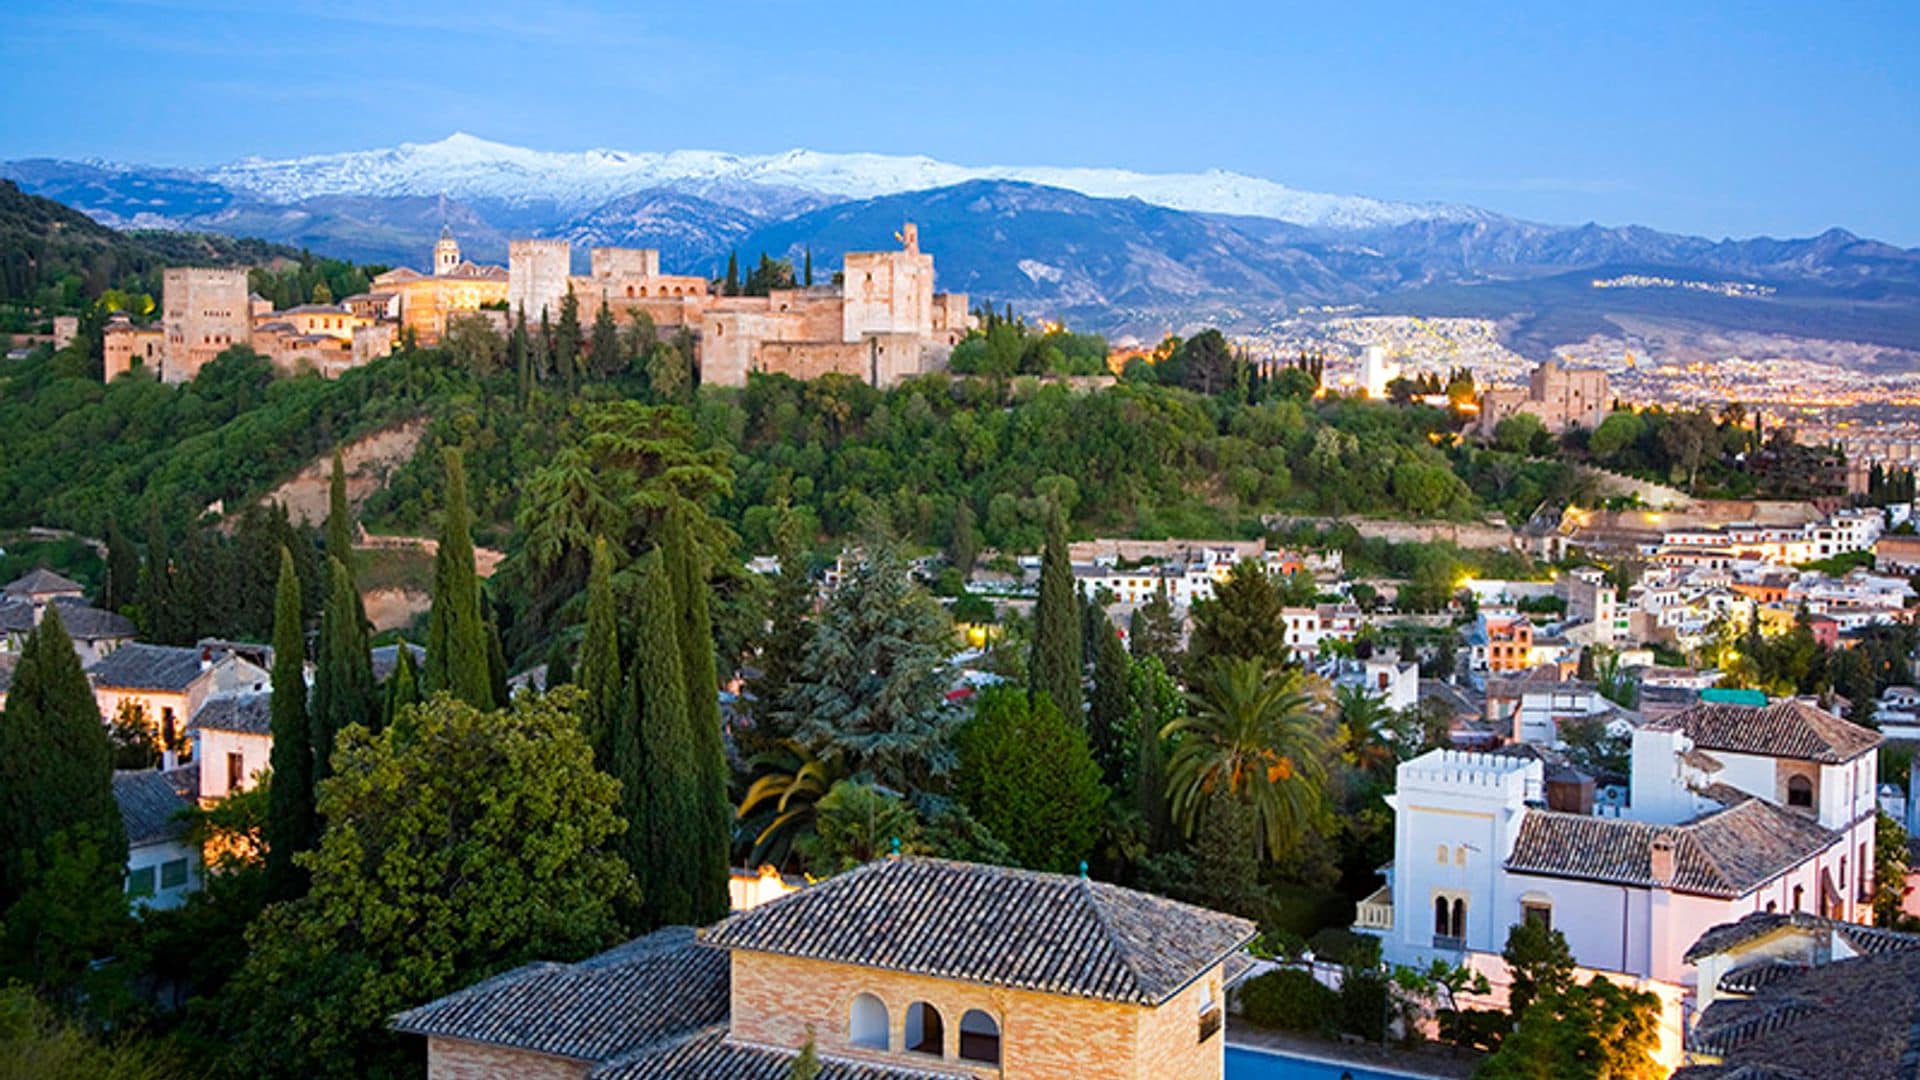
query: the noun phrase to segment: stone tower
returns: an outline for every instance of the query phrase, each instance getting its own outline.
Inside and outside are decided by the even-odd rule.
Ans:
[[[543,310],[557,319],[559,304],[569,285],[571,250],[569,240],[512,240],[509,245],[509,309],[516,317],[523,310],[530,323],[537,323]]]
[[[447,276],[457,269],[461,261],[459,245],[451,233],[449,225],[444,224],[434,248],[433,269],[434,276]]]

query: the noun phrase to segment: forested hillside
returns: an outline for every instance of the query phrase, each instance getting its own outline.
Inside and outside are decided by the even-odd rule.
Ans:
[[[112,290],[157,299],[164,267],[178,265],[255,265],[285,258],[299,258],[301,253],[285,246],[206,233],[159,231],[117,232],[58,202],[25,193],[11,181],[0,180],[0,329],[25,329],[33,319],[61,313],[77,313]]]

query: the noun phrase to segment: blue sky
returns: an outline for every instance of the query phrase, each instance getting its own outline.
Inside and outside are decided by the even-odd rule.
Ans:
[[[455,130],[542,149],[717,149],[754,153],[793,148],[923,154],[970,164],[1108,165],[1154,171],[1230,168],[1310,189],[1401,199],[1461,201],[1541,221],[1634,224],[1707,235],[1809,235],[1834,224],[1909,246],[1920,245],[1920,3],[1367,3],[771,3],[593,3],[557,6],[426,0],[381,3],[0,1],[0,159],[58,155],[180,165],[436,140]]]

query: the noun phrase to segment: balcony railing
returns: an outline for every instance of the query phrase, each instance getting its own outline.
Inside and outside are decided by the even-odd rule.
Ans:
[[[1383,886],[1358,904],[1356,912],[1356,926],[1361,929],[1385,931],[1391,931],[1393,927],[1393,907],[1390,887]]]
[[[1433,949],[1457,952],[1464,952],[1466,948],[1465,938],[1460,936],[1434,934],[1433,939]]]

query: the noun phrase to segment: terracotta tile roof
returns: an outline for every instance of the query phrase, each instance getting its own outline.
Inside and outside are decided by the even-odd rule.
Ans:
[[[1845,1077],[1849,1080],[1911,1080],[1920,1056],[1920,951],[1899,951],[1832,961],[1762,988],[1750,999],[1729,998],[1714,1002],[1700,1017],[1688,1039],[1688,1049],[1724,1059],[1711,1069],[1686,1069],[1674,1075],[1688,1080],[1775,1077],[1808,1078]]]
[[[890,858],[874,862],[716,924],[701,935],[710,944],[1040,992],[1150,1005],[1162,1002],[1252,939],[1256,928],[1250,922],[1105,883],[1076,877],[925,858]]]
[[[1920,949],[1920,936],[1831,919],[1804,912],[1755,912],[1735,921],[1717,925],[1707,930],[1688,950],[1684,959],[1690,963],[1789,927],[1806,931],[1839,933],[1856,952],[1874,954]]]
[[[159,770],[116,770],[112,782],[128,843],[132,847],[175,839],[184,833],[186,824],[177,817],[191,806],[177,784],[178,778]]]
[[[197,648],[131,643],[122,646],[95,663],[89,670],[95,686],[182,692],[201,674],[201,650]]]
[[[1779,809],[1760,799],[1749,799],[1684,824],[1670,825],[1542,810],[1528,810],[1506,866],[1512,872],[1585,879],[1645,887],[1656,885],[1651,868],[1651,847],[1657,838],[1673,842],[1675,865],[1671,887],[1674,891],[1737,898],[1836,842],[1839,836],[1807,817]]]
[[[1648,725],[1649,730],[1685,732],[1697,749],[1764,755],[1833,764],[1849,761],[1881,744],[1881,735],[1805,702],[1785,701],[1762,707],[1702,703]]]
[[[724,1026],[717,1025],[677,1044],[645,1051],[592,1069],[587,1075],[591,1080],[788,1080],[796,1052],[728,1041]],[[821,1054],[820,1080],[949,1080],[957,1074],[950,1071],[935,1072],[869,1062],[848,1060]]]
[[[200,729],[247,734],[271,735],[271,692],[223,695],[208,700],[189,722],[188,731]]]
[[[575,964],[535,962],[395,1016],[390,1025],[399,1032],[492,1044],[587,1062],[607,1061],[726,1022],[729,999],[729,957],[723,952],[701,947],[689,927],[666,928]]]

